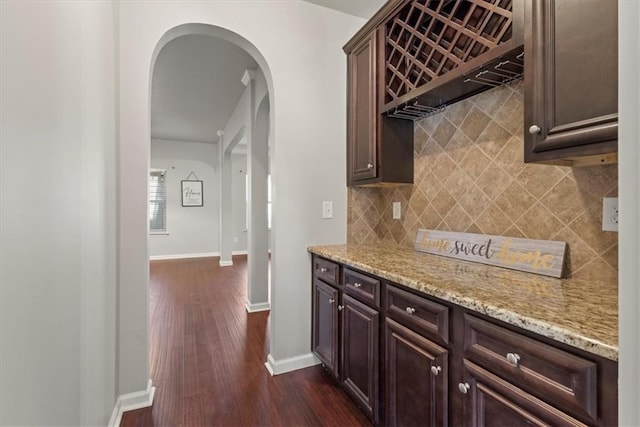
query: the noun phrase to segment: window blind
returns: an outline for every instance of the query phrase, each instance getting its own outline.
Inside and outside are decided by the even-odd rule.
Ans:
[[[166,195],[165,176],[166,170],[151,170],[149,180],[149,229],[151,233],[162,233],[166,232]]]

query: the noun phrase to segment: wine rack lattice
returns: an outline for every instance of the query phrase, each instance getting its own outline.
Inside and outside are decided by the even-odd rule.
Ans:
[[[391,102],[437,77],[486,52],[511,38],[512,34],[512,0],[412,0],[387,22],[385,30],[385,83],[386,88],[385,103]]]

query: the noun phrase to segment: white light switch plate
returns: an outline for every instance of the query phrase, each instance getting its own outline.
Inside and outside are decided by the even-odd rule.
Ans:
[[[333,202],[331,201],[323,201],[322,208],[322,218],[325,219],[332,219],[333,217]]]
[[[393,219],[401,219],[401,202],[393,202]]]
[[[618,230],[618,197],[604,197],[603,200],[603,212],[602,227],[603,231],[612,231],[617,232]]]

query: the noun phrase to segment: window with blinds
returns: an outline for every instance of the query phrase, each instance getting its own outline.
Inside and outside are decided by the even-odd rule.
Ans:
[[[150,171],[149,184],[149,227],[150,233],[154,233],[158,234],[162,233],[166,233],[166,193],[165,178],[166,170],[153,169]]]

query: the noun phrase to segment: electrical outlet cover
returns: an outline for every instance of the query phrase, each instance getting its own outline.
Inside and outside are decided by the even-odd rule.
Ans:
[[[401,202],[393,202],[393,219],[401,219]]]
[[[618,197],[604,197],[603,200],[603,207],[602,230],[605,231],[611,231],[618,232],[618,218],[619,214],[618,207]]]
[[[322,208],[322,218],[325,219],[332,219],[333,217],[333,202],[331,201],[323,201]]]

